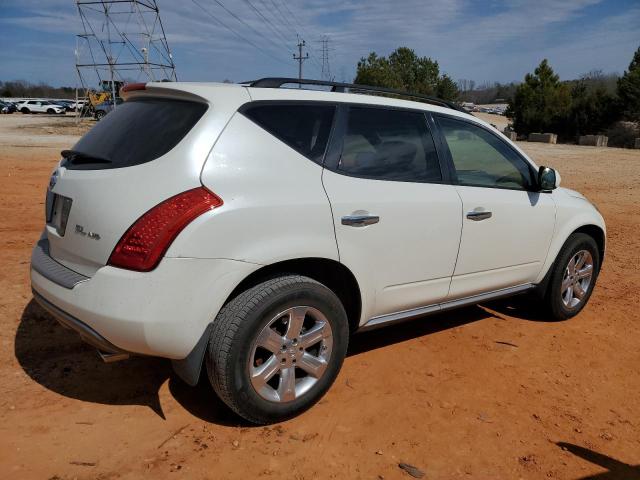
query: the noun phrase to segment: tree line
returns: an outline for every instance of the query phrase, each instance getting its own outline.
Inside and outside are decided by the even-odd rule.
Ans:
[[[75,87],[53,87],[44,83],[33,83],[23,80],[15,80],[13,81],[0,81],[0,97],[19,98],[70,98],[75,97]]]
[[[640,135],[638,124],[640,120],[640,47],[635,53],[627,71],[617,80],[613,89],[610,79],[595,72],[588,74],[577,80],[561,82],[546,59],[531,73],[526,75],[523,83],[517,86],[506,113],[513,121],[513,128],[519,134],[527,135],[534,132],[555,132],[562,141],[575,141],[580,135],[603,134],[609,136],[609,145],[631,147]]]
[[[358,84],[397,89],[409,92],[433,96],[446,100],[457,100],[459,93],[458,87],[450,76],[440,73],[438,62],[428,57],[419,57],[412,49],[405,47],[399,47],[387,57],[378,55],[373,51],[365,58],[361,58],[357,65],[357,73],[353,83]]]
[[[399,47],[387,57],[372,52],[358,62],[354,83],[383,87],[436,96],[448,101],[471,101],[478,104],[489,103],[500,100],[508,103],[507,116],[511,118],[516,133],[524,135],[535,132],[555,132],[563,141],[575,141],[579,135],[596,134],[609,134],[611,146],[632,146],[636,137],[640,136],[637,123],[640,119],[640,47],[635,53],[629,68],[621,77],[596,71],[589,72],[576,80],[561,82],[546,59],[520,83],[476,85],[473,80],[462,79],[456,83],[446,73],[441,73],[438,62],[428,57],[419,57],[411,48]]]

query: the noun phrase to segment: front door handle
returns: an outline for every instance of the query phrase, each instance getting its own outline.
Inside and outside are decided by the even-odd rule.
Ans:
[[[466,214],[466,217],[471,220],[475,221],[479,221],[493,217],[492,216],[492,212],[486,211],[471,211]]]
[[[371,215],[351,215],[349,216],[342,216],[341,221],[342,225],[352,226],[357,227],[362,227],[378,223],[380,219],[379,216]]]

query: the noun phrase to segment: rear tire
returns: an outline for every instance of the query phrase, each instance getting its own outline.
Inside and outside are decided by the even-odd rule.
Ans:
[[[560,251],[553,266],[547,291],[544,299],[547,309],[554,319],[561,320],[572,318],[582,310],[590,298],[600,270],[600,254],[595,240],[589,235],[582,233],[574,233],[567,240]]]
[[[214,321],[206,354],[206,363],[209,380],[219,397],[236,413],[252,423],[265,424],[281,421],[299,414],[309,408],[321,398],[333,383],[342,365],[347,350],[349,330],[347,316],[342,304],[334,293],[323,285],[309,278],[297,275],[285,275],[268,280],[241,293],[224,306]]]
[[[103,111],[98,111],[95,113],[95,117],[97,121],[99,121],[105,116],[105,112]]]

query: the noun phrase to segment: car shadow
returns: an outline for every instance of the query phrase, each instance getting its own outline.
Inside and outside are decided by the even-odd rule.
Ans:
[[[236,426],[243,423],[216,396],[207,382],[202,380],[196,388],[189,387],[174,374],[170,362],[164,359],[140,356],[131,358],[123,362],[105,363],[99,358],[95,349],[83,342],[75,332],[64,328],[32,298],[24,308],[16,334],[14,348],[16,358],[24,372],[33,380],[44,387],[66,397],[94,403],[112,405],[140,405],[148,407],[164,420],[165,416],[160,403],[159,390],[168,379],[170,393],[184,408],[195,416],[209,422]]]
[[[160,403],[159,390],[167,380],[169,392],[179,404],[194,416],[207,422],[230,426],[250,426],[227,408],[214,393],[203,371],[197,387],[190,387],[175,375],[168,360],[150,357],[133,357],[124,362],[104,363],[93,348],[82,342],[76,333],[63,327],[32,299],[24,308],[16,334],[14,347],[17,360],[26,374],[40,385],[63,396],[94,403],[112,405],[140,405],[148,407],[164,420],[165,416]],[[351,340],[347,356],[356,356],[370,351],[493,317],[492,313],[479,306],[471,306],[459,310],[441,313],[420,318],[390,327],[356,334]],[[537,315],[527,317],[528,304],[513,304],[513,298],[509,301],[491,302],[491,308],[497,312],[504,311],[506,315],[535,320]]]
[[[561,320],[553,319],[544,308],[544,304],[539,297],[534,294],[522,294],[514,296],[482,303],[482,306],[498,314],[522,320],[536,322],[547,322],[552,323],[561,322]]]
[[[608,471],[580,478],[579,480],[636,480],[640,479],[640,465],[630,465],[584,447],[569,443],[563,442],[557,442],[557,445],[564,450],[569,452],[589,462],[598,465]]]
[[[355,356],[375,349],[382,348],[416,338],[429,335],[492,317],[493,315],[478,306],[472,306],[454,310],[428,315],[390,326],[355,334],[350,341],[347,356]]]

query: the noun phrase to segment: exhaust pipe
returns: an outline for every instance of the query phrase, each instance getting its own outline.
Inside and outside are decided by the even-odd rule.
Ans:
[[[130,354],[122,352],[123,353],[116,353],[104,352],[100,350],[97,350],[98,354],[102,360],[106,363],[112,363],[120,361],[130,359]]]

